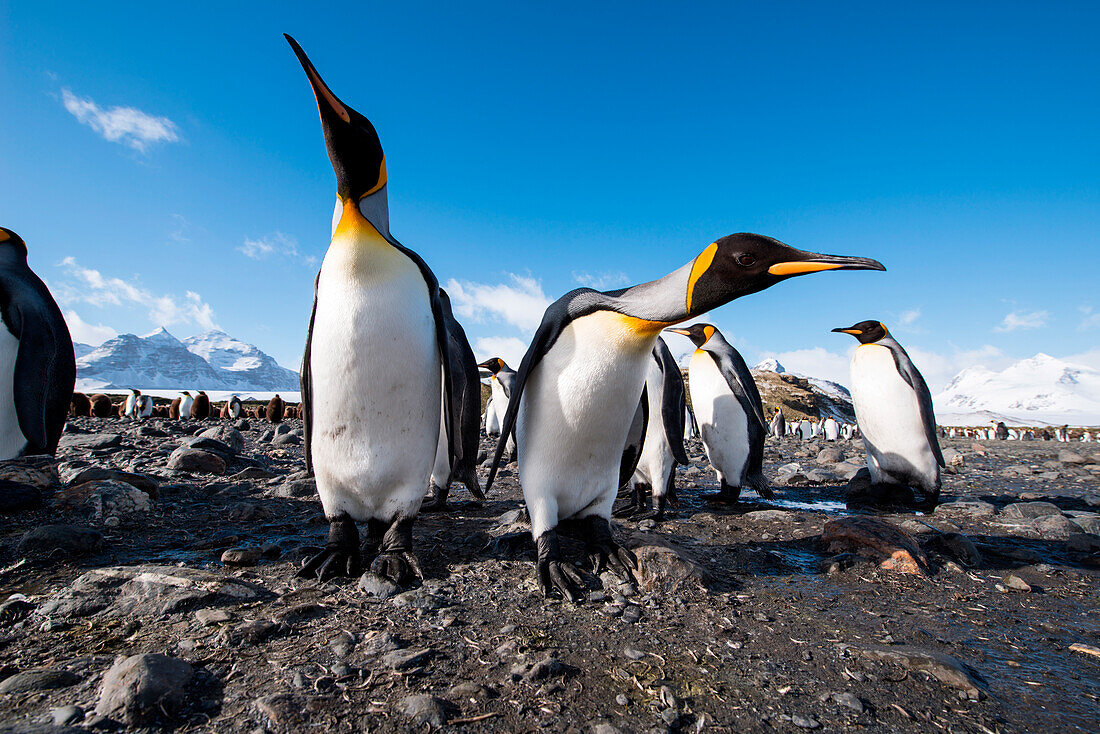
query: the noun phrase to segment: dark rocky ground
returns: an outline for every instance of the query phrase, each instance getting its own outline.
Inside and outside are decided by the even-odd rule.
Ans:
[[[452,491],[453,513],[421,516],[415,535],[426,580],[408,591],[349,578],[323,584],[294,578],[301,560],[323,543],[326,529],[311,481],[305,477],[296,421],[274,436],[266,422],[178,451],[196,430],[228,425],[77,419],[54,463],[3,465],[0,477],[41,487],[40,506],[0,516],[0,731],[168,728],[184,731],[424,731],[441,727],[469,731],[794,731],[798,729],[951,732],[1097,731],[1100,720],[1100,659],[1088,651],[1099,646],[1100,457],[1089,444],[944,442],[953,471],[945,477],[943,504],[934,514],[894,513],[852,523],[844,507],[844,481],[863,462],[861,445],[785,442],[769,445],[765,473],[779,478],[775,502],[761,502],[750,492],[737,507],[706,507],[697,495],[714,484],[698,442],[688,444],[695,463],[679,472],[679,505],[666,523],[620,521],[615,532],[643,561],[638,584],[588,577],[589,600],[577,605],[542,599],[533,580],[533,551],[519,524],[520,489],[511,471],[479,505],[459,486]]]

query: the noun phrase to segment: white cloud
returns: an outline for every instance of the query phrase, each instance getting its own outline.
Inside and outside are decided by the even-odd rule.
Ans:
[[[515,337],[484,337],[476,340],[473,347],[478,363],[493,357],[500,357],[514,370],[518,369],[520,363],[529,345],[524,341]]]
[[[1050,315],[1047,310],[1030,312],[1012,311],[1006,315],[1000,325],[993,329],[997,332],[1009,332],[1021,329],[1033,329],[1042,327],[1048,323]]]
[[[759,355],[760,359],[775,358],[787,371],[832,381],[847,386],[849,382],[849,367],[850,357],[846,354],[832,352],[822,347],[809,348],[777,352],[771,351],[764,351]]]
[[[255,260],[263,260],[273,255],[293,260],[299,260],[305,265],[311,266],[317,264],[317,257],[310,255],[303,255],[300,250],[296,239],[292,236],[277,231],[255,239],[246,237],[242,246],[238,250],[248,257]]]
[[[897,321],[900,325],[907,326],[911,325],[917,321],[921,314],[921,308],[914,308],[916,309],[911,309],[904,312],[899,316]]]
[[[86,344],[93,346],[98,346],[107,340],[117,336],[117,332],[113,329],[100,323],[93,326],[84,321],[75,311],[71,310],[64,313],[64,317],[70,332],[71,337],[74,342]]]
[[[1083,315],[1082,320],[1078,327],[1078,331],[1087,331],[1100,328],[1100,312],[1094,312],[1093,306],[1082,306],[1078,309]]]
[[[584,271],[573,271],[571,275],[574,281],[583,286],[589,287],[598,290],[603,291],[625,286],[630,284],[630,278],[624,273],[620,271],[615,272],[595,273],[595,274]]]
[[[170,294],[155,294],[121,278],[104,276],[99,270],[81,267],[72,256],[63,259],[60,264],[72,280],[59,282],[56,293],[60,301],[71,303],[79,302],[101,307],[109,305],[126,307],[139,306],[148,309],[148,317],[155,326],[168,326],[178,323],[194,324],[208,330],[218,328],[212,307],[196,292],[187,291],[182,300]]]
[[[150,115],[135,108],[115,106],[108,109],[102,108],[91,99],[78,97],[65,87],[62,91],[62,101],[65,108],[81,123],[89,126],[107,140],[129,146],[135,150],[144,153],[151,144],[163,142],[175,142],[180,139],[177,130],[177,126],[169,118]]]
[[[445,286],[456,314],[480,323],[491,321],[502,321],[526,332],[533,332],[541,322],[544,312],[551,302],[542,290],[541,283],[533,277],[509,274],[511,283],[488,284],[450,279]]]

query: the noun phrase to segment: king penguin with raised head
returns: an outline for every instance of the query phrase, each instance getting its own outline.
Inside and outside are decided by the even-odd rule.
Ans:
[[[0,402],[0,461],[27,455],[55,453],[65,424],[75,383],[76,371],[73,343],[62,313],[42,280],[29,268],[27,246],[17,234],[7,228],[0,228]]]
[[[742,356],[712,324],[695,324],[685,329],[672,328],[670,332],[686,336],[697,346],[689,363],[689,378],[693,403],[699,423],[701,436],[709,461],[716,471],[720,485],[719,492],[703,496],[709,501],[737,502],[743,487],[754,489],[760,497],[769,498],[774,496],[762,473],[764,446],[767,429],[758,388]]]
[[[846,328],[837,328],[832,331],[853,335],[860,343],[853,356],[850,367],[851,390],[859,430],[863,437],[872,481],[878,485],[901,485],[921,489],[926,507],[934,507],[938,502],[941,480],[940,468],[945,465],[936,433],[936,425],[930,392],[923,378],[904,349],[879,321],[867,320]]]
[[[659,280],[605,293],[585,288],[572,291],[549,306],[518,371],[487,483],[487,491],[498,468],[509,436],[516,434],[521,483],[536,543],[538,584],[545,594],[559,593],[573,601],[582,593],[576,572],[562,557],[556,528],[575,532],[586,545],[589,558],[597,574],[606,567],[628,578],[637,561],[614,541],[609,520],[617,491],[622,451],[642,393],[648,361],[661,330],[800,274],[837,269],[884,269],[878,261],[862,258],[821,255],[798,250],[773,239],[755,234],[734,234],[713,242],[687,264]]]
[[[412,547],[412,529],[431,475],[441,429],[452,430],[449,348],[437,279],[423,260],[390,235],[387,198],[387,166],[378,135],[368,119],[340,101],[324,82],[300,46],[287,36],[308,78],[316,98],[328,153],[337,178],[337,200],[332,221],[331,241],[318,274],[301,375],[302,400],[307,466],[313,471],[324,512],[330,524],[327,548],[304,564],[299,575],[321,579],[360,573],[362,553],[356,522],[367,522],[366,551],[376,555],[370,570],[401,584],[422,573]]]
[[[517,373],[501,358],[495,357],[478,364],[479,368],[489,373],[491,397],[486,410],[486,433],[490,433],[491,427],[495,425],[499,436],[515,384]],[[515,438],[509,437],[507,443],[507,454],[510,460],[514,459],[516,451]],[[490,409],[494,412],[492,416],[488,415]]]

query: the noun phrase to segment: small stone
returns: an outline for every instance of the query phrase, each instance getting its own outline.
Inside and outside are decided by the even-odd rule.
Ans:
[[[628,705],[629,701],[628,697],[624,694],[621,693],[616,696],[616,703],[621,706],[625,706]]]
[[[624,608],[621,619],[625,622],[631,624],[638,622],[642,617],[642,610],[640,606],[633,604],[629,604]]]
[[[182,706],[186,687],[194,674],[190,664],[182,660],[160,654],[142,654],[128,657],[114,664],[104,676],[96,713],[120,720],[132,726],[147,724],[164,715],[171,716]]]
[[[273,478],[277,475],[269,471],[260,467],[248,467],[229,477],[231,481],[259,480]]]
[[[561,674],[566,670],[564,665],[553,655],[548,655],[535,663],[523,676],[526,681],[531,682],[542,680]]]
[[[425,649],[401,650],[397,650],[384,654],[381,659],[382,663],[391,667],[395,670],[406,670],[417,667],[431,657],[436,651],[432,648],[423,648]]]
[[[1002,511],[1002,515],[1007,518],[1016,519],[1029,519],[1038,518],[1051,515],[1060,515],[1061,511],[1059,507],[1049,502],[1022,502],[1006,505]]]
[[[626,647],[623,651],[623,656],[631,660],[639,660],[645,657],[646,653],[630,647]]]
[[[1088,463],[1088,460],[1080,454],[1073,451],[1063,449],[1058,452],[1058,461],[1064,464],[1081,465]]]
[[[194,615],[198,622],[204,626],[214,626],[231,621],[234,617],[231,613],[223,609],[199,609]]]
[[[84,721],[85,713],[81,707],[74,705],[67,705],[54,708],[50,711],[53,722],[56,726],[69,726]]]
[[[380,633],[364,642],[363,647],[363,654],[368,657],[372,657],[398,650],[406,647],[407,643],[399,637],[387,631]]]
[[[358,582],[358,588],[365,593],[368,597],[383,600],[387,599],[400,592],[400,587],[390,579],[376,574],[370,571],[366,571],[360,578]]]
[[[1029,592],[1033,589],[1030,585],[1016,574],[1010,574],[1001,581],[1008,590],[1020,592]]]
[[[16,673],[0,682],[0,694],[22,694],[39,691],[68,687],[80,682],[81,678],[74,673],[64,670],[45,668],[39,668]]]
[[[258,547],[238,547],[228,549],[223,552],[221,556],[221,562],[226,565],[243,566],[254,566],[260,559],[263,553],[262,549]]]
[[[340,659],[347,659],[353,652],[357,642],[354,635],[346,631],[342,631],[328,641],[328,646],[335,656]]]
[[[396,708],[412,720],[414,724],[421,726],[426,724],[434,728],[444,727],[449,717],[448,704],[444,700],[427,694],[418,694],[406,697],[399,702]]]
[[[272,444],[276,446],[299,445],[302,443],[302,439],[294,433],[286,433],[281,435],[277,435],[272,441]],[[287,425],[285,424],[280,424],[280,426]]]
[[[671,708],[667,708],[662,711],[660,715],[661,720],[668,726],[672,728],[675,728],[680,716],[679,712]]]
[[[181,447],[172,452],[168,461],[168,468],[179,471],[198,473],[205,473],[219,475],[224,474],[226,467],[225,461],[219,455],[206,451],[189,447]]]
[[[317,491],[316,483],[314,479],[296,479],[285,482],[276,489],[274,493],[277,498],[300,498],[317,497]]]
[[[254,705],[259,713],[274,724],[285,727],[290,723],[296,721],[301,715],[305,708],[303,700],[294,694],[285,693],[261,697],[255,701]]]
[[[206,429],[197,435],[201,438],[208,438],[217,441],[234,453],[238,453],[244,449],[244,439],[240,431],[235,428],[223,425]]]
[[[831,697],[834,702],[842,707],[850,709],[857,713],[863,713],[864,709],[864,705],[857,696],[848,692],[842,693],[833,693]]]
[[[820,722],[812,717],[805,717],[796,714],[791,716],[791,723],[795,726],[800,728],[812,730],[820,728],[821,726]]]
[[[982,501],[956,501],[939,505],[934,509],[934,514],[948,517],[955,516],[986,517],[994,515],[996,511],[995,506],[990,503]]]
[[[97,434],[63,434],[59,443],[59,449],[69,449],[83,451],[91,451],[120,446],[123,442],[120,434]]]

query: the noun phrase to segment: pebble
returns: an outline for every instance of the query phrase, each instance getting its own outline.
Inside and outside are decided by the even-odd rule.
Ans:
[[[223,609],[200,609],[195,612],[194,615],[198,622],[204,626],[213,626],[230,621],[234,618],[233,614]]]
[[[360,577],[358,584],[358,588],[365,593],[368,597],[380,600],[385,600],[400,592],[400,587],[390,579],[368,571]]]
[[[193,668],[186,661],[161,654],[140,654],[125,658],[115,663],[104,675],[100,694],[96,709],[97,714],[114,718],[132,726],[148,725],[164,715],[172,716],[182,705],[187,687],[193,676]]]
[[[418,666],[437,652],[432,648],[422,648],[424,649],[402,650],[397,650],[384,654],[381,659],[382,663],[396,670],[407,670]]]
[[[806,717],[796,714],[791,716],[791,723],[795,726],[800,728],[813,730],[821,727],[821,723],[812,717]]]
[[[260,547],[237,547],[225,550],[221,556],[221,562],[226,565],[245,566],[255,566],[264,553]]]
[[[168,461],[168,468],[179,471],[220,475],[225,473],[226,462],[218,455],[207,451],[188,447],[181,447],[172,452]]]
[[[41,668],[16,673],[4,679],[0,684],[0,694],[22,694],[39,691],[68,687],[80,682],[81,678],[70,671],[47,668]]]
[[[1030,585],[1016,574],[1008,574],[1002,581],[1003,584],[1008,590],[1020,592],[1029,592],[1033,589]]]
[[[399,701],[396,708],[412,720],[414,724],[421,726],[428,725],[434,728],[439,728],[445,725],[449,717],[447,702],[434,696],[426,694],[416,694],[404,698]]]
[[[85,713],[83,709],[76,705],[67,705],[54,708],[50,712],[53,723],[57,726],[69,726],[83,721],[85,717]]]
[[[624,607],[621,617],[624,622],[631,624],[635,623],[641,620],[643,613],[640,606],[634,604],[630,604]]]

